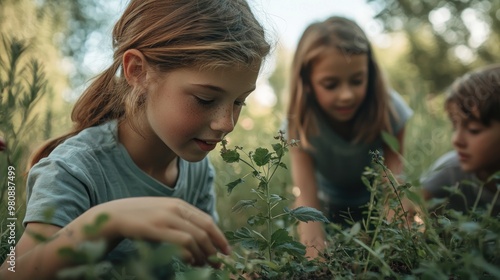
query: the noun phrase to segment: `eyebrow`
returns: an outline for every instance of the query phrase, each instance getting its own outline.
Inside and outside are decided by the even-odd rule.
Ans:
[[[214,85],[208,84],[192,84],[192,85],[205,88],[210,90],[219,92],[223,93],[227,93],[227,91],[220,87]],[[251,89],[247,91],[242,93],[243,94],[249,93],[255,90],[256,88],[255,84]]]
[[[367,71],[363,70],[360,70],[362,71],[359,71],[355,73],[354,73],[349,77],[353,77],[362,75]]]
[[[320,81],[325,80],[334,80],[339,78],[336,76],[330,75],[326,75],[320,79]],[[364,74],[366,72],[363,70],[356,72],[349,76],[349,78],[360,76]]]

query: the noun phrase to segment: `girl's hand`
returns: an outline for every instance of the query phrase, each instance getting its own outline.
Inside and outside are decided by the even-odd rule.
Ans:
[[[230,248],[226,238],[214,222],[211,216],[181,199],[160,197],[137,197],[116,200],[96,206],[88,211],[89,215],[95,219],[99,214],[105,213],[109,215],[109,219],[103,227],[102,234],[109,240],[114,240],[124,238],[139,239],[160,242],[166,242],[180,246],[182,259],[192,265],[206,265],[208,257],[216,254],[219,250],[225,254],[230,254]],[[219,265],[211,263],[215,268]]]
[[[28,224],[16,247],[16,265],[24,269],[16,270],[16,279],[55,279],[57,274],[61,269],[75,265],[71,259],[63,257],[59,252],[61,248],[77,248],[79,244],[88,240],[101,238],[107,241],[109,251],[124,238],[148,240],[158,242],[167,242],[179,246],[183,260],[194,265],[203,265],[208,262],[207,258],[220,250],[224,254],[230,254],[229,244],[210,216],[197,208],[180,199],[163,197],[136,197],[116,200],[97,205],[84,213],[63,228],[54,225],[34,222]],[[96,218],[104,213],[109,217],[99,228],[98,232],[86,233],[85,228],[89,225],[95,224]],[[6,261],[0,268],[0,279],[7,279],[11,272],[7,270],[8,265]],[[40,242],[32,234],[36,234],[50,239],[46,242]],[[219,267],[219,264],[210,263],[214,267]]]
[[[319,257],[320,253],[323,252],[326,246],[325,237],[323,226],[320,222],[310,222],[306,223],[300,223],[298,228],[300,236],[300,242],[306,246],[306,257],[312,259]]]

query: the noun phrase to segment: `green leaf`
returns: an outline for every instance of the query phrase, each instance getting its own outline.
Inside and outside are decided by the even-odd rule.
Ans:
[[[244,182],[244,180],[240,178],[236,180],[225,185],[226,186],[227,186],[228,195],[229,194],[231,194],[232,190],[239,184]]]
[[[255,207],[255,203],[257,202],[257,199],[252,199],[254,200],[241,200],[237,202],[235,206],[233,206],[232,211],[233,212],[239,212],[244,209],[250,207]]]
[[[400,145],[398,139],[393,135],[384,131],[382,131],[382,138],[385,144],[387,144],[388,147],[396,153],[399,153],[400,149]]]
[[[260,172],[256,171],[252,171],[252,175],[256,178],[260,180],[262,177],[260,174]]]
[[[460,224],[459,229],[464,232],[469,233],[474,233],[479,231],[480,229],[481,231],[481,226],[479,223],[475,222],[464,222]]]
[[[273,248],[279,245],[289,242],[293,241],[293,239],[288,233],[285,229],[278,229],[272,234],[271,239],[271,247]]]
[[[70,247],[63,247],[59,249],[58,250],[58,254],[62,257],[66,259],[68,259],[75,262],[84,262],[85,260],[85,256],[78,252],[74,249]]]
[[[94,224],[84,226],[84,231],[86,235],[91,235],[89,236],[97,235],[104,224],[105,222],[109,220],[109,216],[108,215],[103,213],[96,217]]]
[[[355,236],[360,232],[361,228],[361,226],[359,222],[356,223],[352,226],[350,230],[350,234],[351,236]]]
[[[405,189],[403,190],[405,194],[405,195],[409,200],[418,205],[422,205],[424,202],[421,195],[418,193],[409,189]]]
[[[362,176],[361,179],[363,183],[367,188],[371,188],[371,184],[369,180],[364,176]]]
[[[188,271],[184,271],[176,272],[175,275],[175,279],[178,280],[182,280],[201,279],[210,279],[211,274],[214,273],[212,269],[207,267],[203,268],[198,268],[192,267],[194,268],[190,268]],[[135,278],[136,277],[132,278],[135,279]]]
[[[230,241],[240,241],[246,239],[251,239],[253,238],[252,233],[248,228],[244,227],[242,227],[233,232],[231,231],[225,232],[225,235],[229,242]]]
[[[252,156],[253,159],[257,166],[261,166],[266,165],[269,161],[272,155],[272,154],[269,153],[268,149],[262,148],[257,148]]]
[[[247,223],[251,226],[256,226],[265,224],[266,220],[267,222],[267,217],[265,217],[260,214],[259,215],[251,216],[252,217],[248,218]]]
[[[105,240],[101,239],[94,241],[86,241],[80,244],[76,250],[70,247],[63,247],[58,250],[59,255],[65,258],[67,258],[73,261],[81,263],[94,263],[101,259],[105,255],[107,246]]]
[[[240,157],[239,153],[235,150],[228,150],[220,154],[225,162],[230,163],[238,162],[240,158]]]
[[[447,201],[447,198],[432,198],[427,201],[427,207],[430,209],[432,209],[436,207],[441,205]]]
[[[262,178],[259,183],[258,188],[260,190],[266,190],[268,185],[265,179],[266,178]]]
[[[248,249],[254,250],[257,249],[262,250],[266,248],[267,244],[262,240],[256,238],[255,234],[252,233],[248,228],[244,227],[238,229],[234,232],[228,231],[230,232],[225,232],[225,235],[228,241],[233,244],[235,243],[239,243],[244,247]]]
[[[282,157],[284,154],[284,152],[283,145],[282,145],[278,143],[272,145],[273,149],[276,153],[276,154],[278,157]]]
[[[265,195],[265,192],[263,190],[259,189],[251,189],[251,190],[250,192],[260,196]]]
[[[303,257],[306,253],[306,246],[299,242],[295,241],[290,241],[288,242],[280,245],[275,248],[273,248],[277,251],[284,251],[294,256],[299,258]]]
[[[270,197],[270,203],[273,204],[280,201],[285,200],[286,200],[286,198],[282,196],[275,194],[271,194]]]
[[[34,239],[38,242],[43,243],[47,242],[53,239],[53,237],[46,237],[45,235],[35,232],[27,231],[28,234]]]
[[[487,182],[493,181],[496,180],[500,180],[500,171],[498,171],[496,172],[489,177],[486,181]],[[497,183],[497,187],[498,189],[498,185]]]
[[[329,223],[329,220],[324,216],[322,212],[314,208],[310,207],[301,206],[292,210],[285,208],[285,212],[289,213],[291,217],[292,217],[300,221],[306,222],[313,221],[320,221],[325,223]]]
[[[107,242],[103,239],[97,239],[99,240],[91,241],[86,241],[82,243],[79,245],[79,249],[86,257],[86,261],[92,263],[98,262],[106,253],[107,246]]]

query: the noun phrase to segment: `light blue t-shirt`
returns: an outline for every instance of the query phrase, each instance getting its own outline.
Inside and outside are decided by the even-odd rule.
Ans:
[[[460,166],[459,158],[456,151],[451,151],[441,156],[430,168],[430,170],[420,179],[422,188],[429,192],[433,198],[448,198],[448,202],[446,208],[460,211],[465,213],[472,208],[479,194],[480,187],[482,183],[473,173],[463,171]],[[483,188],[478,201],[478,208],[486,209],[487,205],[491,204],[492,200],[495,196],[495,192],[487,188]],[[454,187],[459,189],[465,197],[450,193],[445,187]],[[498,198],[492,212],[493,217],[500,213],[500,200]]]
[[[175,186],[166,186],[145,173],[134,163],[124,146],[118,141],[116,121],[111,121],[99,126],[88,128],[56,147],[49,156],[39,161],[29,172],[27,183],[27,206],[26,215],[23,223],[36,222],[48,223],[63,227],[95,205],[122,198],[150,196],[180,198],[208,213],[217,221],[217,216],[215,207],[214,180],[214,170],[207,157],[200,162],[188,162],[178,158],[178,178]],[[135,251],[131,240],[124,240],[113,250],[109,253],[106,259],[118,263],[122,261]],[[47,218],[47,212],[52,214]]]
[[[345,140],[335,132],[324,118],[316,116],[319,135],[310,137],[310,142],[314,150],[305,150],[312,158],[315,165],[317,183],[319,192],[318,196],[325,206],[331,205],[336,208],[340,208],[360,206],[369,201],[370,194],[367,188],[362,182],[361,177],[366,167],[372,165],[369,152],[377,150],[383,155],[383,142],[381,137],[370,143],[352,143]],[[390,97],[396,116],[391,115],[390,118],[393,133],[396,134],[401,131],[407,121],[413,113],[411,109],[397,92],[391,91]]]

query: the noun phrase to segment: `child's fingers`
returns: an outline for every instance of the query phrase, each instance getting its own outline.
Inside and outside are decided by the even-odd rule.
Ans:
[[[200,210],[196,208],[192,207],[181,212],[181,217],[200,228],[206,233],[208,234],[208,239],[212,241],[215,246],[221,250],[221,252],[227,255],[230,254],[230,247],[228,242],[221,230],[217,226],[214,222],[211,216]],[[199,238],[205,239],[204,236]],[[213,252],[214,255],[216,252]]]
[[[196,265],[202,265],[206,263],[208,257],[217,254],[218,248],[223,253],[230,254],[229,245],[224,235],[213,221],[212,217],[199,209],[180,199],[166,198],[134,198],[134,203],[130,203],[130,199],[126,199],[105,204],[95,209],[94,212],[110,212],[115,214],[111,220],[113,222],[106,229],[110,238],[121,238],[125,237],[135,239],[142,239],[160,242],[168,242],[179,246],[188,253],[183,259]],[[129,205],[135,205],[132,210]]]
[[[163,233],[163,240],[169,243],[179,245],[181,248],[181,256],[183,260],[191,264],[200,266],[205,264],[207,257],[200,245],[193,236],[193,235],[188,232],[181,230],[170,229],[166,229]]]
[[[143,239],[160,242],[165,242],[179,246],[180,251],[179,253],[182,260],[194,265],[204,265],[206,261],[206,255],[200,245],[196,240],[191,233],[186,231],[182,229],[178,229],[169,227],[154,227],[147,230],[143,230],[141,233],[141,239]]]
[[[142,227],[142,231],[150,228],[150,233],[143,234],[142,238],[158,241],[167,242],[178,245],[190,252],[194,260],[191,264],[198,265],[204,265],[208,257],[216,254],[218,245],[212,236],[214,235],[206,229],[214,228],[218,229],[209,215],[190,205],[186,204],[187,205],[175,208],[183,210],[179,212],[170,210],[166,212],[157,212],[151,215],[153,223]]]
[[[171,214],[167,215],[161,212],[155,211],[148,214],[146,219],[143,215],[128,215],[119,217],[119,221],[115,222],[117,231],[119,236],[135,239],[147,240],[157,242],[167,242],[181,247],[189,252],[191,256],[186,257],[186,260],[191,261],[195,264],[203,264],[209,253],[215,253],[216,249],[212,243],[208,238],[204,239],[203,236],[208,234],[203,234],[202,229],[190,224],[178,215]]]
[[[186,237],[181,237],[181,239],[177,240],[177,243],[184,247],[190,248],[192,242],[197,245],[196,247],[200,249],[205,259],[209,256],[214,255],[217,253],[216,245],[208,232],[197,224],[190,221],[177,216],[173,216],[169,222],[168,227],[173,227],[178,230],[186,233]]]

